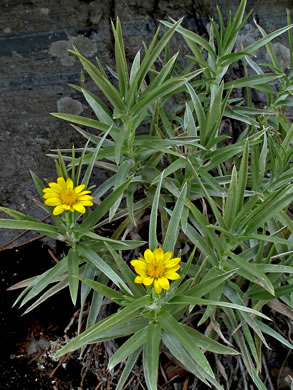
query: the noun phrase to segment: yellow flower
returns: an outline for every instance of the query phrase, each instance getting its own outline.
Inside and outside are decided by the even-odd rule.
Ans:
[[[84,183],[74,188],[73,181],[68,177],[65,183],[65,180],[62,176],[57,179],[57,183],[53,182],[48,183],[49,188],[43,188],[44,196],[43,194],[44,202],[46,205],[55,207],[53,211],[53,215],[58,215],[65,211],[75,212],[75,210],[80,213],[85,214],[85,206],[92,206],[93,202],[90,200],[94,198],[88,194],[92,193],[89,190],[83,191],[85,187]]]
[[[153,284],[155,290],[158,294],[163,290],[161,289],[168,290],[170,287],[169,280],[176,280],[180,278],[180,275],[176,272],[180,267],[179,263],[181,260],[181,258],[172,258],[172,252],[168,250],[165,254],[161,247],[153,250],[153,252],[148,248],[144,253],[144,258],[141,257],[135,260],[131,260],[131,265],[134,267],[135,271],[138,275],[135,279],[135,283],[144,284],[145,286],[149,286]]]

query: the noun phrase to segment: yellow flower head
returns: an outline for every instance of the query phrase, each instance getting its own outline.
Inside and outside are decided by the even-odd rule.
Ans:
[[[131,265],[134,267],[135,271],[138,275],[135,279],[135,283],[145,284],[143,285],[148,286],[153,284],[155,290],[158,294],[163,290],[161,289],[168,290],[170,287],[169,280],[176,280],[180,278],[180,275],[176,272],[180,267],[179,263],[181,260],[181,258],[172,258],[172,252],[168,250],[165,254],[162,248],[156,248],[153,252],[148,248],[144,253],[144,258],[141,257],[135,260],[131,260]]]
[[[43,194],[44,202],[46,205],[55,207],[53,211],[53,215],[58,215],[65,211],[69,211],[72,212],[76,211],[83,214],[85,213],[85,206],[92,206],[94,202],[90,201],[94,198],[88,194],[92,193],[88,190],[84,191],[85,186],[84,184],[74,187],[73,181],[68,177],[66,181],[62,176],[57,179],[57,183],[51,181],[48,185],[49,187],[43,189],[44,195]]]

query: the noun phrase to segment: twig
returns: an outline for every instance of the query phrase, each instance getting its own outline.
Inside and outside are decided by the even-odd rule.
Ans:
[[[70,321],[67,326],[64,330],[64,333],[67,334],[67,333],[73,324],[75,320],[78,317],[80,310],[79,308],[73,315]]]
[[[51,377],[53,377],[55,374],[57,370],[62,364],[72,353],[71,351],[70,353],[69,353],[66,355],[62,356],[62,357],[59,361],[56,367],[51,371],[50,376]]]
[[[165,382],[169,381],[168,380],[163,368],[161,364],[159,365],[160,369],[160,370]]]
[[[268,382],[269,388],[270,390],[274,390],[274,387],[271,380],[268,368],[266,362],[264,355],[262,355],[262,359],[263,365],[265,371],[266,377],[266,381]]]
[[[139,379],[138,380],[138,381],[143,390],[147,390],[145,388]]]
[[[0,251],[7,250],[15,249],[30,243],[41,239],[45,237],[45,235],[40,235],[38,236],[23,242],[19,244],[8,247],[7,244],[8,246],[10,242],[6,243],[3,247],[0,248]],[[29,231],[26,231],[22,233],[24,234],[18,236],[12,240],[12,242],[19,238],[23,235]]]
[[[279,370],[277,381],[277,385],[279,389],[280,385],[280,379],[281,381],[283,371],[286,363],[291,353],[291,350],[289,350]]]
[[[46,236],[42,235],[35,237],[20,244],[14,246],[8,247],[10,244],[16,241],[30,231],[31,230],[25,230],[15,236],[11,239],[5,244],[0,248],[0,251],[5,250],[16,248],[24,245],[31,242],[42,238]],[[49,215],[40,220],[40,222],[44,222],[46,220],[51,216]]]
[[[245,372],[242,362],[238,356],[238,359],[237,359],[239,363],[240,370],[242,375],[244,387],[244,390],[248,390],[248,386],[245,374]]]
[[[189,376],[187,376],[183,384],[182,390],[187,390],[188,388],[189,380]]]
[[[48,252],[49,254],[56,264],[59,262],[59,261],[52,251],[49,249],[48,248]]]
[[[87,359],[87,362],[85,366],[84,365],[81,372],[81,376],[80,387],[83,388],[83,383],[87,373],[90,367],[92,361],[92,357],[94,353],[94,348],[92,347],[89,355]]]

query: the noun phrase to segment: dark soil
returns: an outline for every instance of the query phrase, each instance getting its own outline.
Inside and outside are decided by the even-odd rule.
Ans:
[[[14,249],[0,251],[1,293],[0,291],[1,303],[0,310],[2,343],[1,350],[0,368],[1,376],[0,389],[10,390],[25,389],[35,390],[60,389],[78,389],[80,382],[80,364],[72,359],[66,364],[60,366],[56,369],[58,362],[51,361],[50,366],[46,359],[46,350],[50,348],[50,342],[54,342],[64,336],[64,330],[69,323],[75,310],[72,304],[67,290],[59,292],[56,296],[52,297],[29,313],[21,316],[25,309],[11,306],[22,290],[7,291],[8,287],[24,279],[41,273],[54,265],[54,261],[48,251],[49,247],[39,241],[24,245]],[[96,388],[97,382],[90,383],[89,375],[84,389]]]

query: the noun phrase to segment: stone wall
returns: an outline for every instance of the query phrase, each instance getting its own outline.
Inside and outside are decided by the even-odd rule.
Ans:
[[[81,67],[77,59],[69,54],[68,50],[74,45],[89,59],[99,58],[103,65],[113,66],[113,42],[110,21],[119,16],[121,20],[128,60],[132,61],[137,50],[142,48],[142,41],[149,41],[161,19],[185,17],[183,25],[204,36],[209,15],[216,16],[215,0],[149,0],[106,0],[102,1],[72,0],[1,0],[0,5],[0,205],[13,208],[41,219],[45,215],[33,201],[37,196],[30,175],[30,169],[43,178],[55,179],[54,161],[45,155],[52,149],[80,145],[84,142],[68,124],[49,115],[56,111],[88,115],[92,114],[77,92],[69,87],[69,83],[79,84],[79,80]],[[293,10],[293,0],[265,1],[248,1],[247,11],[254,7],[254,15],[259,23],[269,32],[286,25],[286,8]],[[230,8],[233,14],[237,7],[238,1],[232,0],[217,0],[224,14]],[[251,17],[249,27],[244,32],[244,38],[249,40],[254,39],[255,30]],[[6,242],[16,232],[2,232],[0,234],[0,245]],[[287,44],[285,35],[280,41],[282,46]],[[103,180],[106,175],[100,174],[98,180]],[[174,45],[178,44],[175,38]]]

